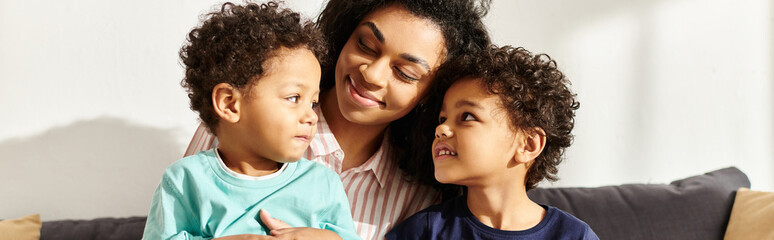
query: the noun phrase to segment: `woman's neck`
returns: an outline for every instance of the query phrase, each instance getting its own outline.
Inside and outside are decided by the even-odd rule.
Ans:
[[[342,163],[342,172],[352,168],[360,166],[368,160],[379,148],[382,142],[387,124],[381,125],[363,125],[351,122],[342,115],[339,109],[335,88],[333,88],[321,94],[321,104],[322,112],[331,131],[334,135],[339,145],[344,152],[345,156]]]
[[[523,184],[515,188],[516,182],[510,181],[494,187],[492,186],[468,186],[467,203],[468,207],[473,215],[481,222],[486,225],[497,229],[513,231],[530,229],[535,226],[541,221],[545,214],[545,209],[530,200],[527,195]]]

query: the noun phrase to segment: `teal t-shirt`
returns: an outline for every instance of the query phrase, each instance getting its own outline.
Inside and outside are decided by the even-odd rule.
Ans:
[[[267,229],[260,223],[259,209],[266,209],[273,217],[281,220],[294,227],[309,227],[332,230],[344,239],[359,239],[355,231],[347,198],[338,175],[327,167],[304,159],[291,163],[286,163],[281,173],[268,179],[244,179],[229,173],[216,154],[213,148],[179,160],[167,168],[155,192],[142,239],[206,239],[241,234],[253,234],[268,235]]]

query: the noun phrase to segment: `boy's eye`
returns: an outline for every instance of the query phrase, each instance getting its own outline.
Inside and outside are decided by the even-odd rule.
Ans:
[[[296,103],[297,103],[299,99],[299,96],[295,95],[297,96],[292,96],[287,98],[285,98],[291,102]]]
[[[473,121],[477,120],[475,116],[473,114],[469,113],[463,113],[461,117],[462,121]]]
[[[315,101],[311,103],[311,108],[313,109],[317,109],[319,106],[319,102]]]

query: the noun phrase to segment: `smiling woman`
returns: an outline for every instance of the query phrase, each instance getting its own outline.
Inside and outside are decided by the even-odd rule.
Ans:
[[[365,17],[355,30],[345,45],[336,64],[335,94],[336,100],[323,102],[323,112],[330,118],[342,118],[350,124],[376,126],[381,125],[383,129],[387,124],[404,116],[418,103],[432,81],[431,69],[435,69],[442,62],[445,52],[444,38],[437,25],[430,21],[414,15],[403,7],[396,5],[392,5],[377,10]],[[338,112],[335,108],[330,103],[338,103]],[[339,127],[332,124],[332,128]]]
[[[433,139],[417,138],[408,135],[418,134],[413,124],[421,113],[420,103],[426,101],[427,89],[434,84],[434,72],[443,63],[458,56],[480,50],[489,45],[489,37],[481,19],[488,7],[488,3],[469,0],[436,1],[382,0],[363,1],[333,0],[328,3],[318,19],[317,25],[330,40],[329,58],[322,71],[319,118],[317,132],[305,154],[305,158],[321,163],[339,174],[344,185],[358,233],[364,239],[381,239],[392,226],[414,213],[438,201],[441,195],[434,189],[438,183],[433,179],[432,164],[428,150]],[[199,128],[186,154],[189,155],[213,147],[211,135]]]

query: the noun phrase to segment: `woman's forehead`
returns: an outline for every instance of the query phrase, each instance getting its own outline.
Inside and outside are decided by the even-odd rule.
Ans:
[[[427,65],[433,69],[439,65],[446,50],[445,41],[443,34],[439,26],[430,20],[414,14],[400,5],[394,4],[376,10],[365,16],[358,26],[356,32],[361,31],[373,37],[390,50],[394,50],[398,54],[406,54],[418,57],[427,62]]]

